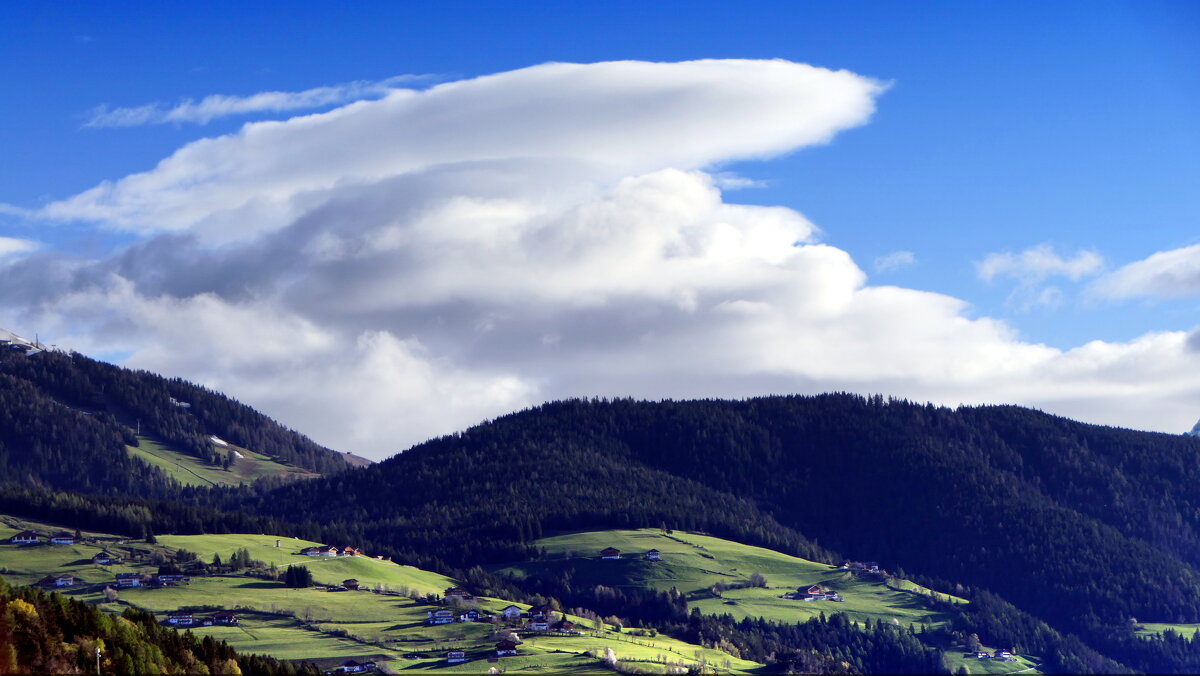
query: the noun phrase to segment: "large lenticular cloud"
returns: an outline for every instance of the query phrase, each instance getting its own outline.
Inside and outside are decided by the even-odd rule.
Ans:
[[[845,389],[939,401],[1027,403],[1086,419],[1145,428],[1184,429],[1192,422],[1186,399],[1200,391],[1200,357],[1182,333],[1152,333],[1127,344],[1092,343],[1067,352],[1021,341],[1000,321],[964,317],[965,304],[949,296],[871,284],[847,252],[817,242],[816,227],[793,209],[730,204],[709,172],[722,161],[769,157],[833,139],[838,132],[867,122],[882,86],[866,77],[780,61],[699,61],[684,63],[551,64],[353,103],[328,113],[248,125],[237,134],[190,143],[149,171],[112,181],[43,209],[46,219],[81,220],[140,233],[140,241],[107,260],[78,261],[41,253],[0,266],[0,308],[83,352],[129,351],[128,364],[190,378],[230,393],[336,448],[381,457],[416,442],[528,404],[566,396],[695,397]]]

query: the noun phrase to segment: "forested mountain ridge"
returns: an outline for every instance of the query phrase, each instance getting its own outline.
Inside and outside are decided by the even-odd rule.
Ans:
[[[887,566],[995,592],[1065,632],[1080,633],[1103,649],[1124,650],[1130,617],[1145,621],[1200,622],[1200,440],[1186,436],[1146,433],[1078,423],[1027,409],[1003,406],[951,409],[873,397],[834,394],[726,401],[644,402],[626,400],[557,402],[503,417],[457,435],[429,441],[363,472],[280,489],[252,504],[259,513],[302,520],[312,508],[309,491],[339,495],[335,504],[322,503],[318,510],[373,539],[411,545],[461,566],[468,551],[479,561],[517,552],[544,529],[668,525],[701,530],[826,561],[825,546],[851,558],[878,560]]]
[[[29,485],[75,491],[158,496],[171,484],[162,472],[129,457],[126,447],[139,445],[134,429],[157,436],[173,448],[215,468],[237,459],[214,446],[213,435],[305,472],[333,474],[352,467],[346,456],[323,447],[233,399],[179,379],[169,379],[149,372],[129,370],[76,354],[50,350],[38,352],[0,344],[0,465],[5,477]]]

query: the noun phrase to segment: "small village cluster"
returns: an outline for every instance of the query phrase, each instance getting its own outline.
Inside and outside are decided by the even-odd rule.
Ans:
[[[989,660],[1007,662],[1016,661],[1017,657],[1007,650],[996,649],[993,654],[985,651],[977,651],[974,656],[979,660]]]
[[[32,531],[26,530],[11,537],[10,542],[16,545],[21,545],[42,544],[42,535]],[[64,531],[60,531],[48,537],[48,542],[52,545],[73,545],[76,541],[76,536],[70,532]]]
[[[238,619],[235,614],[225,611],[218,612],[208,617],[196,617],[192,612],[184,611],[178,611],[167,614],[166,624],[183,627],[202,626],[238,626]]]
[[[458,622],[502,622],[510,626],[518,625],[522,631],[527,632],[573,635],[578,633],[573,622],[560,613],[557,621],[554,616],[555,610],[549,605],[533,606],[526,611],[513,603],[504,608],[496,615],[471,609],[460,612],[451,607],[428,611],[426,621],[427,625],[443,625]],[[494,658],[517,655],[517,646],[522,642],[514,631],[498,641],[495,646]],[[442,601],[448,606],[460,605],[476,598],[467,590],[460,587],[446,588]],[[467,653],[462,650],[450,650],[445,655],[447,663],[459,663],[468,661]]]

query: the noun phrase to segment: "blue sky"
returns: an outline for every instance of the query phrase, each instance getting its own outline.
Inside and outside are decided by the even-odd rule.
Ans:
[[[966,301],[961,317],[1001,319],[1022,342],[1068,350],[1094,340],[1125,342],[1156,331],[1189,332],[1195,328],[1200,284],[1185,275],[1178,291],[1151,293],[1141,277],[1131,291],[1096,293],[1097,284],[1130,263],[1200,244],[1200,5],[1186,2],[668,3],[260,3],[7,3],[0,5],[0,55],[11,66],[0,72],[0,158],[0,237],[40,242],[40,255],[63,253],[85,260],[112,257],[149,236],[89,219],[51,219],[29,213],[108,181],[146,171],[190,141],[237,132],[245,122],[321,112],[337,105],[219,117],[208,122],[87,127],[98,107],[172,106],[214,94],[240,96],[422,75],[402,86],[420,88],[552,62],[681,61],[696,59],[781,59],[855,74],[887,84],[869,121],[838,132],[829,144],[801,144],[768,161],[719,158],[704,171],[753,179],[756,186],[724,192],[724,202],[788,207],[802,213],[822,232],[815,240],[846,251],[874,284],[935,292]],[[82,342],[110,354],[145,353],[149,339]],[[36,313],[14,307],[0,325],[29,332]],[[1021,264],[1020,253],[1041,246],[1050,268]],[[910,263],[877,271],[876,259],[910,251]],[[1017,258],[997,262],[990,280],[981,271],[981,261],[1008,253]],[[543,396],[535,387],[522,402]]]

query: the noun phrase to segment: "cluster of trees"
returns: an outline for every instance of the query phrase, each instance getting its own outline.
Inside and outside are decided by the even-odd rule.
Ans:
[[[177,484],[159,470],[131,458],[124,446],[134,441],[133,436],[108,413],[87,414],[61,404],[27,381],[0,371],[0,476],[32,486],[111,494],[129,494],[164,495]]]
[[[159,625],[152,614],[130,609],[120,616],[109,615],[88,604],[34,588],[11,588],[0,579],[0,673],[95,673],[97,663],[96,650],[100,649],[99,664],[103,674],[148,674],[159,673],[230,674],[251,673],[265,676],[322,673],[315,666],[306,663],[298,667],[289,662],[256,655],[240,655],[225,643],[207,637],[199,641],[189,632],[181,633]]]
[[[284,576],[284,582],[286,587],[293,588],[304,588],[313,586],[313,577],[311,572],[307,566],[297,565],[293,565],[286,568]]]
[[[685,623],[665,626],[665,631],[686,641],[724,650],[740,657],[768,664],[773,672],[800,673],[948,673],[940,651],[924,644],[910,628],[903,628],[884,621],[857,624],[840,612],[827,617],[823,614],[802,623],[779,623],[758,618],[735,621],[729,616],[706,616],[693,609]]]

